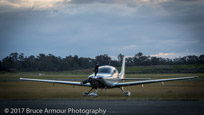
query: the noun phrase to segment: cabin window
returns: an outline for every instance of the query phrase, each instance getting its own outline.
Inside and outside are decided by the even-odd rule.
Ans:
[[[111,73],[111,70],[113,69],[109,68],[103,67],[105,68],[99,68],[98,74],[99,73]]]
[[[114,75],[116,72],[116,70],[114,70],[113,73]]]
[[[112,73],[112,75],[117,74],[118,74],[118,73],[117,69],[114,69]]]

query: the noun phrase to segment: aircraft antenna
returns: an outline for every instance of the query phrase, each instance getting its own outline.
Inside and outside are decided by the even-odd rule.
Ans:
[[[111,63],[111,59],[109,62],[109,67]]]

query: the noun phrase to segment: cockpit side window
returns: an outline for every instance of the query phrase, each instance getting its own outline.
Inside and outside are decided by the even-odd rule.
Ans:
[[[117,74],[118,74],[118,73],[117,69],[114,69],[112,73],[112,75]]]
[[[116,70],[113,70],[113,74],[117,73],[116,72]]]
[[[99,68],[99,69],[98,73],[111,73],[112,71],[112,69],[107,67],[102,67],[104,68]]]

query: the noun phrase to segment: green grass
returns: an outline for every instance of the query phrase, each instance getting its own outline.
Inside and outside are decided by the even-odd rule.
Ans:
[[[26,73],[0,73],[0,99],[58,99],[95,99],[99,99],[112,100],[119,99],[148,100],[204,100],[204,73],[184,74],[127,74],[126,77],[129,78],[150,78],[154,79],[167,78],[181,77],[188,76],[199,76],[199,78],[192,80],[173,81],[169,82],[165,82],[165,86],[160,83],[147,84],[142,87],[141,85],[124,87],[126,90],[132,93],[131,97],[125,97],[123,93],[118,88],[102,90],[102,93],[99,89],[98,93],[99,97],[86,97],[82,96],[82,92],[87,91],[91,88],[87,87],[83,87],[77,86],[73,87],[72,85],[54,84],[50,83],[35,82],[27,81],[3,81],[6,80],[16,80],[22,77],[30,78],[51,79],[86,79],[89,74],[68,74],[65,72],[39,72],[45,75],[39,75],[39,73],[32,73],[30,72]]]
[[[172,65],[171,68],[176,69],[203,69],[204,68],[204,64],[198,64],[196,65]]]
[[[126,67],[126,73],[132,74],[141,73],[203,73],[204,71],[204,64],[199,64],[195,65],[195,64],[193,65],[160,65],[144,66],[132,66]],[[119,70],[121,69],[119,68],[118,68]]]

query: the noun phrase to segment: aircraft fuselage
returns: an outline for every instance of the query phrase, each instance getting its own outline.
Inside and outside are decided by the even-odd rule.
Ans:
[[[93,88],[112,88],[114,83],[117,83],[122,80],[119,79],[119,74],[117,69],[115,67],[109,66],[101,66],[100,68],[99,66],[99,71],[96,75],[95,77],[95,74],[91,74],[88,78],[88,82],[90,83]]]

